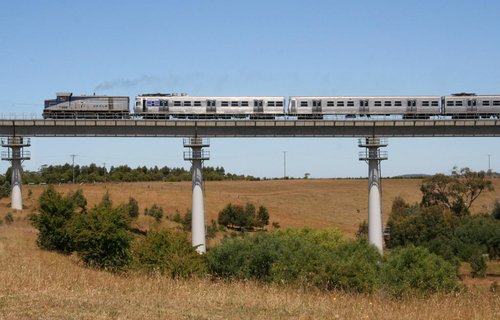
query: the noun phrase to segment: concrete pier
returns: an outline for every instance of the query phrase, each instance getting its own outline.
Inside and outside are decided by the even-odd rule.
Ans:
[[[383,253],[383,228],[381,202],[381,183],[380,162],[387,159],[387,151],[380,151],[379,147],[386,147],[387,143],[386,139],[374,137],[368,137],[370,138],[359,139],[359,147],[367,148],[363,151],[359,153],[359,159],[368,162],[368,237],[369,243],[373,245],[378,249],[380,253]]]
[[[2,152],[2,160],[11,161],[12,176],[11,179],[11,208],[17,210],[23,210],[22,191],[22,161],[30,159],[30,152],[23,149],[30,146],[30,139],[21,137],[10,137],[1,139],[2,147],[10,148],[8,149],[10,150]]]
[[[205,219],[204,204],[204,191],[202,169],[203,160],[209,160],[209,152],[201,148],[209,146],[209,140],[195,137],[184,139],[184,147],[188,147],[192,150],[184,152],[184,159],[191,161],[192,165],[192,244],[198,253],[203,254],[206,252]]]

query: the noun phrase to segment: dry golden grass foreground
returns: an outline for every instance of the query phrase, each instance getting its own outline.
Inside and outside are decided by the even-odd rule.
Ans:
[[[147,277],[134,274],[116,275],[83,267],[74,256],[69,257],[41,250],[35,244],[37,232],[27,219],[28,210],[14,213],[14,224],[0,226],[0,319],[7,319],[500,319],[500,295],[488,291],[487,286],[470,286],[468,290],[457,295],[436,295],[426,299],[417,298],[400,301],[379,295],[357,295],[338,292],[330,293],[246,282],[230,283],[206,280],[175,281],[164,277]],[[218,211],[229,201],[240,203],[251,201],[269,207],[273,221],[278,221],[284,226],[336,226],[349,233],[354,231],[366,215],[366,180],[305,180],[299,181],[231,182],[209,182],[206,187],[207,193],[206,201],[209,218],[215,218]],[[81,186],[91,205],[98,201],[107,189],[115,203],[126,202],[129,196],[133,196],[141,203],[141,209],[156,202],[169,212],[190,207],[190,183],[135,183]],[[419,199],[418,180],[387,180],[384,185],[384,209],[387,213],[393,197],[399,195],[412,202]],[[43,188],[39,186],[25,186],[24,196],[32,189],[31,199],[25,199],[27,205],[32,206]],[[478,203],[479,208],[492,202],[496,194],[489,194]],[[5,217],[8,199],[0,201],[0,216]],[[58,186],[58,190],[67,192],[73,186]]]

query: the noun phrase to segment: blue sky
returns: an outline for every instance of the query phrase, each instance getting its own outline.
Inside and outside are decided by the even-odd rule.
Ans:
[[[0,5],[0,113],[41,114],[44,99],[53,98],[57,92],[135,96],[146,92],[186,92],[192,95],[440,95],[466,91],[481,94],[500,94],[500,1],[332,1],[94,1],[3,1]],[[300,178],[307,172],[313,177],[367,176],[367,165],[357,160],[357,140],[345,138],[266,139],[212,139],[211,158],[207,165],[225,167],[228,171],[259,176],[274,177],[283,175],[283,151],[287,151],[287,173]],[[31,148],[32,160],[23,163],[27,169],[36,170],[43,164],[60,164],[71,161],[70,154],[77,154],[76,163],[105,165],[190,166],[182,158],[182,139],[134,138],[130,139],[82,138],[33,138]],[[500,171],[499,139],[487,138],[389,139],[389,160],[383,163],[383,174],[390,176],[411,173],[449,172],[453,166],[487,169],[489,153],[493,170]],[[9,163],[1,162],[0,171],[4,173]]]

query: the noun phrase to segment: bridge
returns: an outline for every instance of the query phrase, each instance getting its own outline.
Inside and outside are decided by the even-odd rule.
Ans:
[[[111,120],[0,120],[0,136],[51,137],[187,137],[191,136],[214,137],[361,137],[371,136],[394,137],[496,137],[500,136],[500,119],[472,119],[456,120],[446,119],[424,120],[288,120],[281,120]]]
[[[287,119],[265,120],[146,120],[124,119],[111,120],[91,119],[58,120],[26,119],[0,119],[0,136],[8,137],[2,140],[2,146],[10,149],[2,154],[2,159],[12,162],[12,198],[11,205],[13,209],[22,209],[21,181],[22,171],[21,162],[30,158],[29,152],[23,149],[30,146],[30,137],[184,137],[184,147],[192,149],[184,154],[184,159],[192,162],[193,176],[192,217],[192,243],[201,254],[205,252],[205,232],[202,167],[202,162],[209,159],[209,153],[202,149],[210,146],[207,138],[228,137],[240,138],[245,137],[359,137],[358,146],[365,149],[359,154],[359,159],[368,163],[369,173],[368,210],[369,242],[377,247],[381,253],[383,249],[383,230],[381,207],[380,162],[387,159],[387,152],[379,149],[387,146],[386,137],[500,137],[500,119],[447,119],[443,118],[422,120],[388,119],[367,119],[352,120],[295,120]]]

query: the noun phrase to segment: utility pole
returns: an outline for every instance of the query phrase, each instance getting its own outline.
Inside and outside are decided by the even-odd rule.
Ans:
[[[75,184],[75,167],[74,165],[75,157],[78,155],[74,154],[69,155],[72,157],[72,175],[73,173],[72,183]]]
[[[491,165],[489,164],[491,164],[490,159],[491,161],[491,154],[488,154],[488,171],[492,170],[491,169]]]
[[[104,170],[103,174],[104,172],[104,182],[106,182],[106,164],[105,161],[103,164]]]
[[[284,173],[284,177],[282,178],[286,179],[287,175],[286,170],[286,155],[287,151],[282,151],[283,153],[284,158],[283,159]]]

